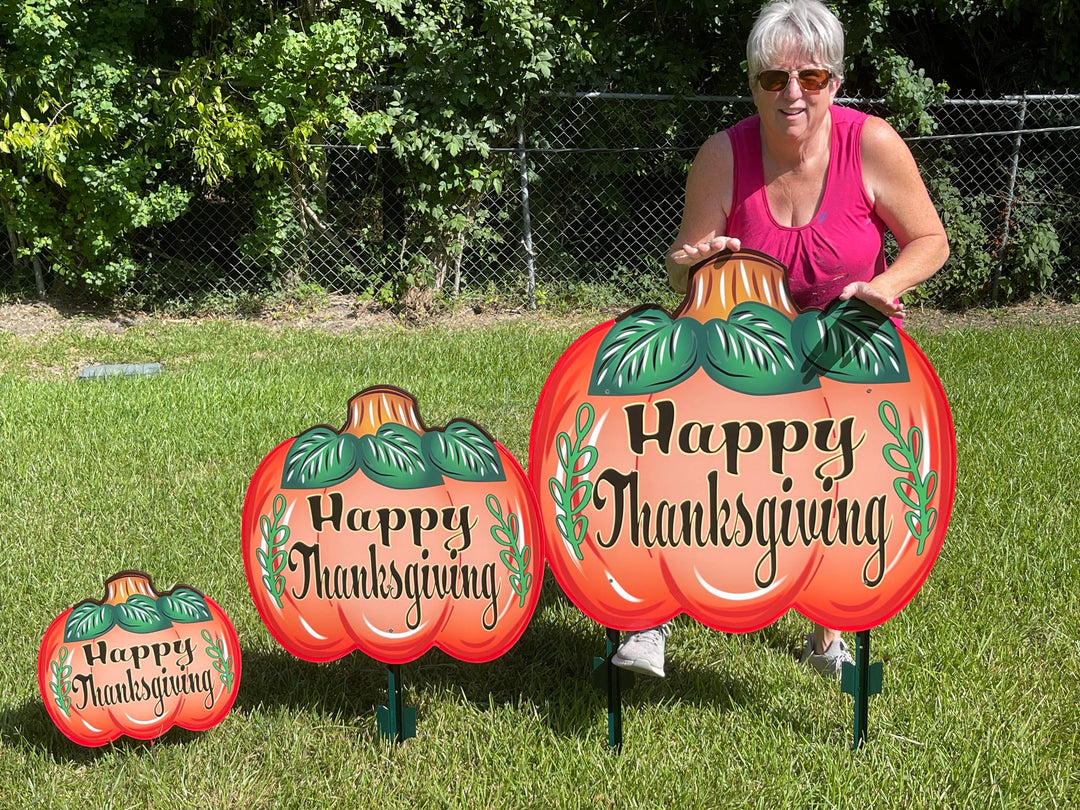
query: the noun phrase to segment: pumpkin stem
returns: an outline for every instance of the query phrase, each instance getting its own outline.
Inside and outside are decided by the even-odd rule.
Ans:
[[[148,576],[140,572],[127,571],[115,575],[106,582],[106,595],[104,603],[111,604],[123,604],[131,595],[142,594],[156,599],[158,595],[153,588]]]
[[[703,323],[714,318],[726,319],[733,308],[740,303],[751,301],[764,303],[792,318],[800,312],[791,301],[786,282],[784,266],[765,254],[752,251],[729,252],[725,251],[692,268],[689,276],[687,294],[675,315],[691,317]]]
[[[341,432],[348,432],[357,436],[372,435],[385,423],[397,423],[410,428],[419,434],[425,433],[424,428],[417,412],[417,406],[414,398],[404,391],[389,386],[367,388],[349,400],[347,421]]]

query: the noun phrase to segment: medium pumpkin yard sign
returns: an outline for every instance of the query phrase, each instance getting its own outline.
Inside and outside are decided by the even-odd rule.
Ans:
[[[321,425],[281,444],[264,459],[250,483],[243,514],[244,561],[251,591],[262,618],[277,640],[298,658],[329,662],[357,649],[382,662],[399,664],[413,660],[435,645],[462,661],[481,662],[493,659],[511,647],[527,625],[539,595],[544,559],[535,502],[523,471],[510,454],[473,423],[457,419],[442,430],[428,430],[421,424],[414,397],[398,388],[383,387],[364,390],[350,401],[348,423],[339,431]]]
[[[61,614],[47,629],[39,650],[38,683],[48,714],[68,739],[85,746],[102,746],[122,736],[152,741],[176,725],[194,732],[212,728],[226,716],[235,701],[241,670],[240,650],[235,630],[225,613],[209,598],[191,588],[181,585],[166,593],[158,593],[145,573],[127,570],[108,579],[104,600],[86,600]]]
[[[955,490],[955,441],[948,403],[932,367],[908,336],[866,304],[839,301],[824,311],[798,312],[788,297],[783,267],[762,253],[725,253],[694,268],[682,307],[672,316],[657,307],[638,308],[587,333],[567,349],[548,378],[536,409],[530,444],[530,473],[547,527],[549,563],[560,585],[582,611],[605,626],[631,631],[655,626],[682,612],[723,632],[746,632],[761,628],[792,608],[824,626],[853,632],[880,625],[907,604],[926,578],[941,548]]]
[[[263,621],[280,644],[299,658],[317,662],[334,660],[356,650],[394,666],[414,660],[434,646],[462,661],[482,663],[500,656],[516,642],[530,620],[539,596],[545,562],[541,528],[533,493],[523,470],[510,453],[475,423],[454,419],[442,429],[427,429],[420,419],[415,399],[405,391],[387,386],[365,389],[349,401],[347,422],[341,430],[319,425],[279,445],[261,462],[250,483],[243,511],[243,554],[250,590]],[[400,684],[396,670],[390,670],[391,703]]]

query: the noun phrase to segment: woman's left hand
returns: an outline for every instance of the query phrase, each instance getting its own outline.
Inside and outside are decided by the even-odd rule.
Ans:
[[[876,290],[870,283],[859,281],[848,284],[841,292],[839,296],[839,300],[848,300],[852,298],[857,298],[875,308],[887,317],[902,320],[904,316],[904,305],[898,300],[890,297]]]

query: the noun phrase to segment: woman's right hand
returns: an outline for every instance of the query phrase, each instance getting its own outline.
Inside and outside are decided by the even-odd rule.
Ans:
[[[685,244],[668,252],[667,257],[671,262],[680,265],[693,265],[718,252],[726,249],[735,251],[739,250],[741,243],[738,238],[725,236],[718,236],[711,239],[694,244]]]
[[[741,244],[738,238],[723,236],[717,236],[710,239],[692,244],[684,244],[680,247],[673,246],[664,257],[670,286],[677,291],[685,293],[687,286],[689,267],[698,263],[718,252],[725,249],[738,250]]]

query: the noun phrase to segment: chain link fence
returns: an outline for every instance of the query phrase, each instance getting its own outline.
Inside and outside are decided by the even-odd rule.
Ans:
[[[284,182],[279,190],[228,184],[198,196],[186,216],[131,241],[132,253],[145,269],[132,293],[179,298],[221,294],[232,295],[308,285],[330,292],[390,299],[402,285],[428,284],[452,295],[489,297],[522,305],[542,305],[586,288],[605,290],[620,300],[651,299],[667,287],[661,256],[679,227],[686,171],[699,145],[711,134],[754,112],[750,98],[586,94],[548,97],[522,123],[518,143],[492,151],[486,166],[504,178],[500,191],[463,205],[456,229],[435,238],[441,261],[431,262],[432,235],[424,235],[402,189],[403,170],[392,153],[329,143],[319,184],[299,195]],[[921,294],[939,305],[987,304],[1042,294],[1070,301],[1080,296],[1080,208],[1077,158],[1080,151],[1080,94],[995,99],[951,99],[929,111],[937,125],[932,134],[907,138],[951,237],[952,258]],[[879,101],[838,100],[880,116],[889,114]]]

